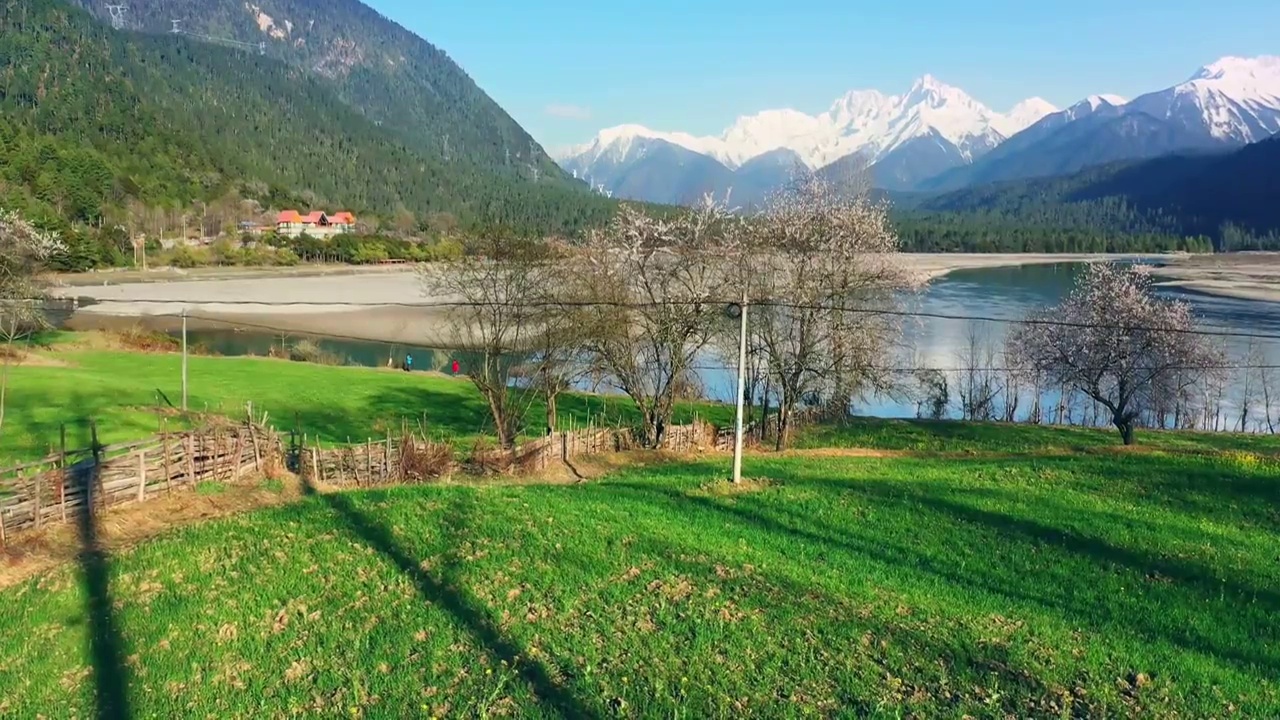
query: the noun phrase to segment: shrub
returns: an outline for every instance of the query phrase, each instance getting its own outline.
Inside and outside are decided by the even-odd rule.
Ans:
[[[165,333],[148,329],[137,325],[114,333],[116,341],[123,347],[127,349],[145,352],[171,352],[180,350],[181,346],[180,340]]]
[[[324,350],[315,341],[304,339],[297,341],[290,346],[289,357],[291,361],[327,365],[344,365],[343,359],[339,355]]]

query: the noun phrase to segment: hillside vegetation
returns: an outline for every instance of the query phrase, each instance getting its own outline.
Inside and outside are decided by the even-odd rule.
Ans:
[[[901,207],[906,236],[946,246],[948,237],[1038,251],[1036,246],[1053,247],[1055,237],[1064,235],[1070,248],[1144,251],[1168,249],[1206,250],[1211,246],[1218,251],[1280,249],[1280,206],[1272,200],[1280,190],[1280,140],[1272,138],[1227,154],[1184,154],[1098,166],[1071,174],[983,185],[938,195],[911,195],[895,198]],[[1023,242],[1015,236],[1033,236]]]
[[[468,224],[502,224],[529,231],[570,232],[605,220],[614,206],[548,166],[536,185],[527,171],[495,160],[505,145],[527,137],[443,55],[422,50],[416,60],[418,97],[402,96],[383,89],[407,123],[422,112],[433,119],[415,135],[374,121],[331,77],[252,52],[200,42],[183,35],[156,36],[111,30],[80,9],[52,0],[28,0],[0,7],[0,202],[51,225],[97,224],[104,215],[120,220],[124,207],[182,207],[234,193],[267,206],[338,207],[390,217],[407,211],[421,218],[445,212]],[[458,135],[448,159],[427,149],[452,127]],[[376,82],[357,80],[351,67],[350,84],[376,90]],[[428,87],[439,94],[428,103],[421,95]]]
[[[1270,717],[1280,713],[1277,538],[1273,531],[1280,494],[1275,456],[1238,451],[1120,453],[1107,449],[1064,453],[1078,438],[1053,429],[1027,428],[1017,444],[959,423],[883,423],[822,436],[826,450],[747,458],[748,489],[732,492],[720,484],[728,459],[642,464],[592,483],[571,486],[451,485],[312,496],[297,504],[194,527],[95,563],[90,585],[75,566],[0,592],[0,711],[22,717],[56,707],[82,717],[98,707],[126,708],[137,716],[306,714],[318,716],[713,717]],[[883,445],[948,444],[952,433],[967,435],[968,454],[853,452],[870,431]]]
[[[257,0],[251,4],[238,0],[130,0],[124,20],[127,30],[163,35],[171,33],[175,18],[183,32],[246,43],[253,47],[264,42],[266,54],[331,88],[335,97],[370,120],[378,122],[426,158],[463,160],[488,168],[507,167],[509,174],[530,177],[526,166],[531,162],[541,170],[541,180],[564,181],[565,175],[528,134],[439,47],[405,29],[359,0]],[[110,21],[109,0],[68,0],[93,12],[103,23]]]

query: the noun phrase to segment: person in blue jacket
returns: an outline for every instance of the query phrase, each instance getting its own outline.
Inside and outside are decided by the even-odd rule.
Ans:
[[[412,371],[413,358],[411,354],[407,354],[405,360],[404,368],[406,372]]]

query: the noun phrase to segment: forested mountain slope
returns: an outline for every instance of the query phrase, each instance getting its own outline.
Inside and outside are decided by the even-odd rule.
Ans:
[[[260,42],[267,56],[289,64],[330,85],[342,101],[375,122],[402,135],[410,146],[437,157],[466,158],[485,166],[510,168],[528,173],[531,157],[542,179],[565,176],[535,141],[442,50],[356,0],[68,0],[93,12],[104,23],[112,19],[107,5],[127,4],[122,23],[126,29],[156,34],[170,34],[175,27],[189,37],[204,36],[208,42],[239,41],[255,53]]]
[[[1072,175],[990,184],[930,197],[910,196],[898,199],[904,216],[932,218],[932,222],[943,222],[946,217],[964,218],[966,222],[1069,228],[1093,228],[1097,231],[1211,237],[1219,250],[1280,248],[1280,138],[1271,138],[1228,153],[1181,154],[1140,161],[1128,161],[1090,168]]]
[[[314,204],[382,214],[447,212],[467,223],[501,223],[538,231],[569,231],[607,218],[614,205],[552,169],[533,183],[529,172],[494,164],[505,136],[526,137],[498,108],[489,128],[443,109],[430,110],[448,127],[467,127],[481,152],[441,157],[399,130],[378,124],[343,100],[331,81],[271,56],[199,41],[182,35],[150,35],[112,30],[78,8],[53,0],[22,0],[0,8],[0,193],[48,220],[94,223],[106,209],[130,204],[182,206],[234,190],[269,205]],[[456,106],[443,87],[437,88],[443,105]]]

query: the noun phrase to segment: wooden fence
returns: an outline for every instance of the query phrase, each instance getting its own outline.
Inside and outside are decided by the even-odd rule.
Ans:
[[[625,451],[640,447],[631,429],[593,427],[560,432],[517,446],[514,451],[476,448],[460,460],[453,445],[407,434],[336,448],[309,447],[305,438],[294,437],[287,449],[263,417],[258,421],[155,436],[144,441],[62,452],[41,460],[0,470],[0,546],[15,533],[73,521],[87,508],[98,510],[190,490],[203,482],[236,482],[249,470],[259,474],[286,464],[304,480],[341,488],[386,486],[428,482],[460,470],[470,473],[535,472],[577,457]],[[732,451],[734,436],[732,428],[718,428],[703,421],[667,427],[661,448],[673,452]]]
[[[450,444],[433,442],[413,435],[405,435],[398,438],[371,439],[362,444],[333,448],[307,447],[305,439],[291,450],[293,468],[304,481],[322,483],[337,488],[384,486],[425,482],[449,474],[455,468],[454,449]]]
[[[204,481],[235,482],[248,470],[261,473],[280,459],[279,442],[274,433],[250,422],[246,424],[159,435],[142,441],[63,452],[38,461],[0,470],[0,545],[16,532],[75,521],[86,508],[98,510],[192,489]]]

